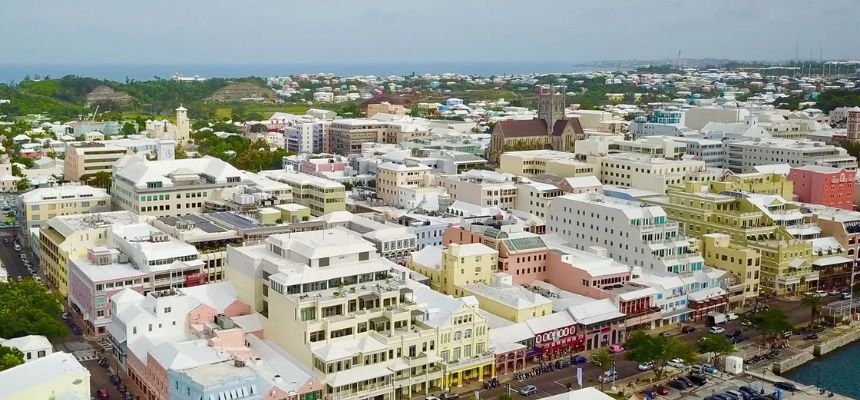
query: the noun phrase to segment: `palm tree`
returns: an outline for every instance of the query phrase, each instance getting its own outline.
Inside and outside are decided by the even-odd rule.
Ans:
[[[612,365],[613,359],[612,355],[605,349],[600,349],[591,356],[591,362],[600,368],[601,376],[604,376],[609,369],[610,369]],[[603,384],[605,379],[600,379],[600,390],[603,391]]]
[[[805,296],[802,300],[802,304],[810,308],[811,313],[810,320],[810,328],[814,326],[817,318],[819,309],[822,304],[822,299],[814,294],[813,296]]]

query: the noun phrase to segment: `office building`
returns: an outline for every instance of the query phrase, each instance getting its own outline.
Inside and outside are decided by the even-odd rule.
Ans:
[[[67,184],[59,186],[48,187],[35,189],[21,195],[20,198],[25,226],[29,229],[43,227],[47,221],[55,217],[109,211],[111,207],[111,197],[106,190],[84,185]]]
[[[132,150],[128,148],[99,142],[83,142],[69,145],[64,156],[64,179],[70,181],[77,182],[93,176],[99,172],[111,172],[113,164],[126,155],[132,154]]]

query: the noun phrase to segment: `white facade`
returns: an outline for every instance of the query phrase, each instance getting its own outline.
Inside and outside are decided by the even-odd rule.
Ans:
[[[493,206],[505,209],[514,207],[516,201],[517,185],[518,178],[511,174],[500,173],[482,170],[472,170],[463,174],[455,175],[445,175],[438,177],[438,185],[445,188],[453,200],[474,204],[480,206]]]
[[[0,346],[15,348],[21,351],[24,356],[24,362],[27,363],[43,358],[53,353],[53,348],[50,342],[46,337],[38,335],[31,335],[10,339],[4,339],[0,338]]]
[[[284,136],[286,143],[286,150],[297,153],[314,153],[314,132],[317,124],[310,122],[305,122],[303,123],[298,123],[284,128]]]
[[[604,156],[589,156],[588,162],[600,165],[600,179],[603,184],[623,186],[646,190],[664,194],[669,185],[679,184],[689,180],[700,181],[710,181],[719,178],[719,173],[707,170],[704,161],[683,159],[679,160],[671,160],[663,158],[654,158],[648,155],[627,153]]]
[[[688,137],[684,138],[679,137],[671,138],[676,142],[686,144],[686,154],[693,157],[693,159],[704,162],[706,167],[711,168],[725,168],[727,164],[727,145],[721,141],[701,138],[692,138]]]
[[[806,140],[797,140],[773,138],[761,139],[732,142],[728,144],[728,157],[727,168],[737,173],[747,173],[756,172],[754,168],[759,165],[778,164],[787,164],[793,167],[799,167],[809,165],[825,166],[853,170],[857,169],[857,161],[855,157],[850,155],[843,148],[823,143]]]

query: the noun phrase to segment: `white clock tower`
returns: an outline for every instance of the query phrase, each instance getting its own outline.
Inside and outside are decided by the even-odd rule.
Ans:
[[[157,160],[175,160],[175,153],[176,141],[172,140],[160,140],[157,144]]]

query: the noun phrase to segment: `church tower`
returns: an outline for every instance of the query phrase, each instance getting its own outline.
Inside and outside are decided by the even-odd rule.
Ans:
[[[176,126],[175,135],[173,139],[180,143],[184,143],[188,141],[190,136],[190,122],[187,116],[187,109],[181,106],[176,109]]]
[[[537,87],[538,103],[538,119],[545,120],[547,127],[547,134],[552,134],[553,128],[556,122],[565,119],[565,104],[566,88],[562,86],[541,85]]]

